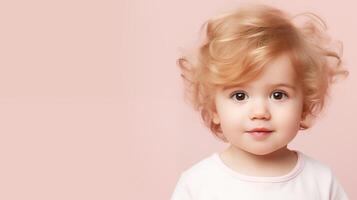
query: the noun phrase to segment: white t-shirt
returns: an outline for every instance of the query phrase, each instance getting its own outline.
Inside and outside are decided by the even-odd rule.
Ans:
[[[298,156],[298,160],[296,165],[292,171],[285,175],[273,177],[257,177],[240,174],[229,167],[222,161],[218,153],[215,153],[182,172],[170,200],[348,200],[348,197],[329,167],[314,159],[296,150]]]

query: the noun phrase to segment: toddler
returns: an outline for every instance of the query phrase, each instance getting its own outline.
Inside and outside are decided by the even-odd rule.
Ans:
[[[329,48],[331,40],[325,32],[326,27],[322,19],[310,12],[292,16],[276,8],[265,5],[249,5],[211,18],[206,24],[206,39],[199,48],[196,57],[182,57],[178,60],[185,86],[185,96],[200,113],[205,124],[216,138],[230,145],[221,152],[214,153],[181,173],[170,200],[341,200],[349,199],[341,185],[328,166],[297,150],[291,150],[286,146],[292,141],[299,131],[310,128],[313,121],[322,110],[331,85],[339,75],[347,76],[349,72],[341,67],[341,54]],[[296,25],[292,22],[298,16],[307,16],[309,21],[301,26]],[[336,62],[330,62],[332,57]]]

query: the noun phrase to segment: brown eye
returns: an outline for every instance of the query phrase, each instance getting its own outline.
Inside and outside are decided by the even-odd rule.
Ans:
[[[272,93],[272,97],[277,100],[280,100],[284,98],[284,97],[288,97],[286,93],[281,91],[277,91]]]
[[[242,101],[248,98],[248,96],[243,92],[237,92],[233,94],[232,97],[234,97],[236,100],[241,101]]]

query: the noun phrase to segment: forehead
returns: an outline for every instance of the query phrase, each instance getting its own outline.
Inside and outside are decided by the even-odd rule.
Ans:
[[[295,82],[297,78],[297,74],[295,68],[292,64],[292,63],[288,54],[283,54],[275,58],[265,65],[264,68],[261,73],[257,78],[257,80],[262,80],[284,82],[291,82],[289,83]]]
[[[225,90],[239,86],[259,86],[264,87],[277,85],[278,86],[290,86],[295,89],[299,83],[297,74],[295,69],[288,54],[285,53],[280,55],[273,59],[264,66],[262,70],[257,76],[246,82],[239,84],[235,84],[224,86],[222,90]]]

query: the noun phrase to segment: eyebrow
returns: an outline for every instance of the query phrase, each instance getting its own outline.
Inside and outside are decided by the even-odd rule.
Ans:
[[[284,83],[278,83],[276,84],[272,84],[268,86],[273,87],[285,87],[289,88],[293,90],[296,90],[296,87],[290,84]],[[236,84],[232,85],[228,85],[223,87],[223,90],[227,90],[233,88],[239,87],[243,87],[246,85],[244,84]]]

